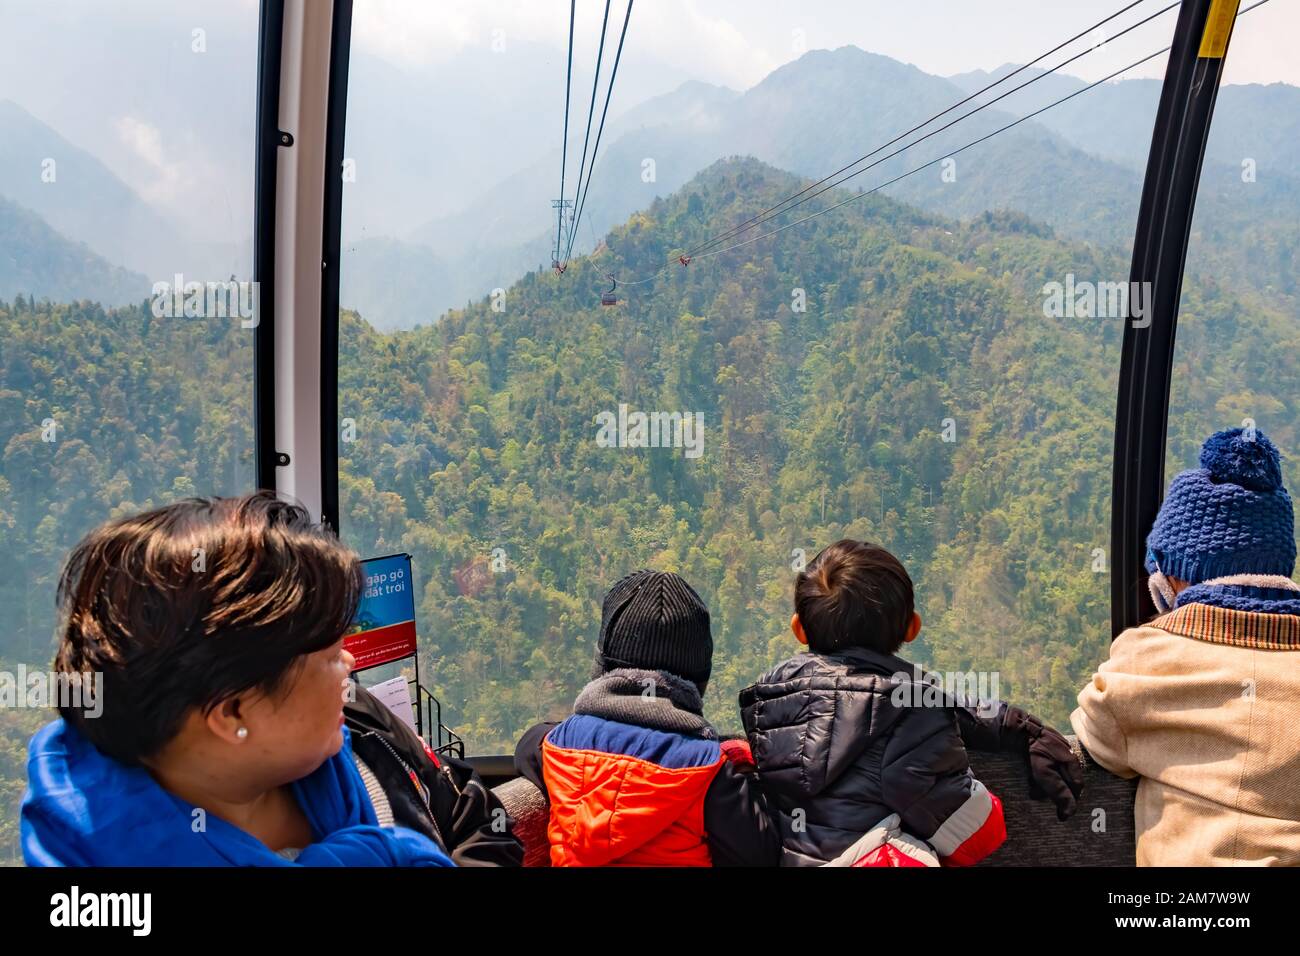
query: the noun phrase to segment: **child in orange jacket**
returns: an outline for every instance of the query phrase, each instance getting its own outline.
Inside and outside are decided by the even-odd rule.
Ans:
[[[552,866],[638,865],[654,866],[776,865],[781,842],[751,775],[740,772],[734,745],[724,749],[718,733],[702,716],[702,696],[711,672],[712,642],[708,610],[694,590],[676,574],[640,570],[618,582],[605,597],[594,678],[576,698],[573,715],[558,724],[542,723],[529,730],[518,743],[515,759],[518,770],[546,793],[551,805],[548,832]]]

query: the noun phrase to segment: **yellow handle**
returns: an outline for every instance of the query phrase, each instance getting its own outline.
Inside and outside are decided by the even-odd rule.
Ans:
[[[1225,55],[1233,25],[1238,12],[1240,0],[1213,0],[1207,19],[1198,54],[1198,58],[1207,58],[1222,59]]]

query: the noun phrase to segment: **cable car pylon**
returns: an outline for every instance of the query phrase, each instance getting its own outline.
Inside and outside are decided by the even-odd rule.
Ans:
[[[557,213],[557,238],[553,253],[552,265],[558,275],[562,275],[567,267],[567,256],[562,260],[562,251],[568,240],[568,234],[573,225],[572,210],[574,201],[561,198],[552,200],[551,204]]]

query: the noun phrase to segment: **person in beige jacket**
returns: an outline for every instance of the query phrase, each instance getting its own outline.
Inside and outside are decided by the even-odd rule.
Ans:
[[[1147,624],[1124,631],[1112,644],[1110,656],[1080,693],[1070,721],[1082,745],[1101,766],[1123,777],[1140,777],[1135,808],[1138,865],[1300,865],[1300,587],[1291,580],[1296,556],[1292,502],[1282,483],[1278,449],[1257,429],[1232,429],[1209,437],[1202,448],[1199,468],[1176,475],[1147,541],[1151,592],[1160,615]]]

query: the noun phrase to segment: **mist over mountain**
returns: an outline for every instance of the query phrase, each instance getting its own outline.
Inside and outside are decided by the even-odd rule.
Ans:
[[[1210,140],[1207,146],[1206,163],[1240,168],[1243,159],[1250,158],[1270,173],[1295,177],[1294,150],[1300,139],[1300,88],[1283,83],[1226,85],[1219,90]],[[1151,79],[1125,79],[1107,83],[1041,114],[1037,122],[1086,152],[1145,170],[1162,81]],[[1087,84],[1072,76],[1028,68],[975,100],[982,103],[1037,76],[1034,83],[1003,101],[1027,113],[1084,88]],[[993,71],[975,71],[948,78],[966,94],[973,93],[1019,69],[1018,65],[1006,64]]]
[[[86,299],[112,306],[141,301],[150,295],[152,284],[145,276],[113,265],[81,243],[74,243],[61,236],[36,214],[0,197],[0,300],[12,300],[20,295],[59,302],[67,302]]]
[[[183,243],[174,227],[89,152],[78,147],[10,100],[0,100],[0,195],[25,207],[68,238],[81,242],[108,261],[158,278],[187,265],[176,258]]]
[[[428,65],[398,65],[366,53],[354,53],[350,67],[346,151],[356,165],[356,178],[346,189],[343,229],[345,244],[383,237],[424,241],[420,227],[436,218],[457,222],[457,214],[516,174],[554,155],[557,161],[542,199],[544,210],[558,188],[560,132],[555,111],[564,104],[564,52],[551,47],[509,39],[502,53],[489,46],[473,47]],[[678,87],[721,89],[687,79],[680,70],[649,57],[625,60],[620,67],[618,88],[610,106],[606,137],[631,124],[657,122],[658,91]],[[586,116],[593,63],[575,65],[572,104],[573,127]],[[572,152],[576,175],[579,151]],[[412,104],[428,104],[426,109],[412,110]],[[431,243],[436,253],[444,254],[438,243]]]
[[[380,328],[411,327],[434,318],[423,303],[428,289],[435,288],[452,295],[457,286],[456,275],[426,246],[390,238],[364,239],[343,248],[345,267],[340,272],[340,302],[344,308],[355,308],[354,303],[364,302],[380,319],[377,324]]]
[[[946,79],[852,46],[809,52],[743,93],[692,83],[632,110],[607,132],[573,248],[582,252],[593,248],[599,235],[653,198],[676,190],[700,169],[725,156],[747,155],[811,178],[820,178],[886,142],[991,80],[983,73]],[[1104,85],[1063,105],[1074,110],[1064,121],[1050,111],[885,189],[886,194],[962,219],[990,210],[1015,209],[1050,224],[1063,235],[1122,246],[1131,241],[1150,131],[1149,80]],[[371,314],[385,327],[435,320],[443,309],[507,284],[524,270],[549,262],[556,226],[551,208],[560,156],[558,149],[492,187],[458,214],[429,221],[403,241],[430,247],[448,268],[447,284],[430,283],[417,305],[368,309],[358,298],[345,302]],[[878,164],[847,183],[848,188],[873,188],[926,163],[944,159],[962,146],[1085,84],[1071,76],[1051,75],[1003,101],[1009,111],[990,107],[909,149],[898,148],[975,108],[967,105],[867,161]],[[1234,129],[1251,126],[1274,99],[1300,97],[1300,90],[1280,84],[1273,87],[1227,87],[1220,97],[1239,117],[1227,133],[1216,127],[1209,165],[1210,178],[1225,179],[1241,166],[1234,156]],[[1300,183],[1279,168],[1285,137],[1271,133],[1250,139],[1271,184],[1268,202],[1259,189],[1250,214],[1285,222],[1300,218]],[[1225,203],[1215,215],[1240,218],[1240,204]],[[1019,84],[1035,74],[1027,70],[1011,82]],[[370,258],[369,267],[383,269],[382,259]],[[797,212],[774,222],[776,226],[797,217]]]
[[[520,43],[507,58],[479,48],[422,68],[400,67],[360,52],[351,70],[348,151],[354,177],[345,188],[342,305],[360,310],[380,328],[402,328],[435,321],[442,314],[549,262],[555,240],[554,200],[560,157],[542,85],[522,81],[558,67],[550,50]],[[1016,67],[939,77],[881,55],[848,46],[808,52],[743,92],[694,81],[622,109],[608,123],[573,249],[589,251],[609,228],[725,156],[749,155],[809,178],[823,177]],[[1076,78],[1056,73],[894,157],[895,145],[871,158],[879,164],[848,182],[848,188],[873,188],[928,162],[950,158],[884,189],[888,194],[959,219],[998,209],[1015,209],[1052,225],[1060,234],[1119,246],[1130,242],[1158,83],[1147,79],[1108,83],[978,146],[949,157],[959,147],[1085,84]],[[247,275],[252,244],[233,207],[222,223],[174,221],[128,187],[102,163],[11,101],[0,103],[0,195],[23,206],[73,242],[82,242],[109,263],[157,279]],[[1300,136],[1300,88],[1275,85],[1224,87],[1207,156],[1206,181],[1222,184],[1222,201],[1206,219],[1219,236],[1268,219],[1284,232],[1300,219],[1300,184],[1286,152]],[[571,129],[567,194],[572,198],[581,155],[581,95]],[[448,128],[467,129],[502,148],[448,149]],[[1259,187],[1239,197],[1231,189],[1249,159]],[[410,115],[405,104],[437,101],[427,116]],[[42,161],[55,158],[55,183],[42,182]],[[966,106],[925,129],[930,132],[972,108]],[[183,83],[197,82],[201,72],[177,70]],[[199,124],[194,134],[210,138],[219,128]],[[1017,85],[1039,73],[1027,69],[1009,81]],[[493,122],[480,123],[485,98]],[[1272,274],[1285,283],[1281,260]],[[1215,202],[1208,184],[1201,202]],[[802,208],[772,225],[795,219]]]

